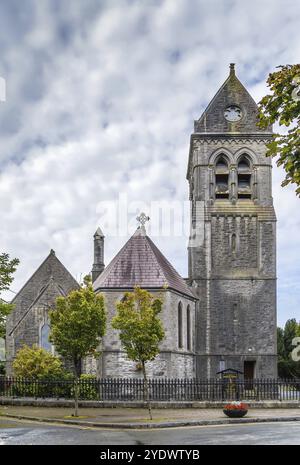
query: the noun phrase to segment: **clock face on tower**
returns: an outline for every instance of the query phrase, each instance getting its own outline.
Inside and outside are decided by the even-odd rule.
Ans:
[[[236,105],[230,105],[225,109],[224,114],[225,119],[230,122],[234,122],[239,121],[242,117],[242,112],[241,108]]]

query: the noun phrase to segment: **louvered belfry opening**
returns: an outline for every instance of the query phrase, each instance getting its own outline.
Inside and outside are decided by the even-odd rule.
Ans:
[[[239,162],[238,165],[238,198],[241,199],[251,199],[252,195],[251,188],[251,174],[252,172],[249,160],[244,155]]]
[[[229,186],[228,188],[229,180],[229,170],[228,163],[226,159],[222,154],[217,160],[215,170],[215,195],[216,199],[228,199],[229,197]]]

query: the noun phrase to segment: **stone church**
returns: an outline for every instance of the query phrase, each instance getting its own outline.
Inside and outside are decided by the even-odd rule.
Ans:
[[[82,362],[82,372],[96,373],[99,377],[138,377],[142,375],[139,366],[127,359],[120,343],[117,332],[111,328],[109,323],[115,312],[115,303],[123,297],[125,291],[133,289],[136,284],[163,298],[162,320],[166,334],[158,357],[147,366],[151,377],[204,378],[215,378],[219,371],[229,368],[240,370],[248,378],[277,377],[276,315],[276,219],[272,197],[272,167],[270,158],[266,158],[266,145],[272,137],[272,127],[264,130],[257,128],[257,105],[236,76],[233,63],[228,77],[199,119],[194,122],[194,131],[191,135],[187,174],[190,191],[191,213],[191,230],[188,249],[188,278],[183,279],[149,237],[144,226],[145,214],[139,217],[141,225],[108,265],[104,265],[104,235],[99,227],[94,236],[94,263],[91,272],[95,291],[104,294],[108,313],[108,331],[102,342],[102,354],[98,360],[87,359]],[[18,349],[24,344],[37,344],[54,353],[55,349],[49,342],[49,325],[48,312],[57,296],[66,294],[79,285],[59,260],[52,250],[49,255],[13,300],[15,307],[8,319],[6,344],[8,373],[12,373],[12,362]]]

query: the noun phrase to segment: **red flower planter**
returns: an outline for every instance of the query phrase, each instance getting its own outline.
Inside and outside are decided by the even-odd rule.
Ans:
[[[241,418],[245,416],[247,414],[248,410],[240,409],[224,409],[223,411],[225,415],[226,415],[231,418]]]

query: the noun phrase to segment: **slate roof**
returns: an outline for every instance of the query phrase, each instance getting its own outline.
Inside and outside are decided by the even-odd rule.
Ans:
[[[144,227],[139,227],[136,231],[97,279],[94,284],[94,290],[115,289],[130,289],[137,285],[143,288],[161,288],[165,286],[181,293],[195,299],[194,295],[184,280],[147,235]]]

